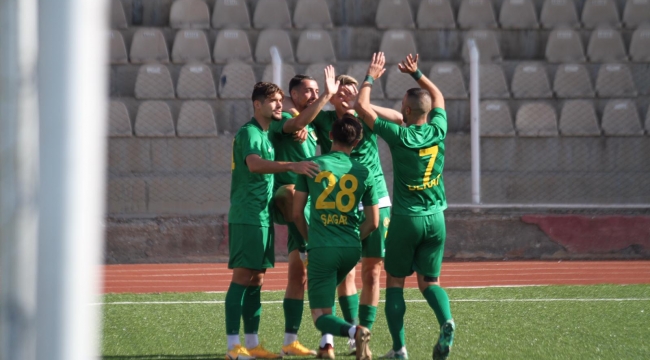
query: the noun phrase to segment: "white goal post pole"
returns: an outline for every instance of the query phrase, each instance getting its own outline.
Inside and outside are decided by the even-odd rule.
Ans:
[[[39,94],[41,121],[40,142],[41,169],[38,292],[38,323],[36,352],[38,359],[59,360],[85,360],[99,358],[100,308],[90,303],[96,303],[100,288],[101,258],[104,234],[103,226],[104,222],[107,127],[108,21],[110,14],[108,0],[40,0],[39,5]]]
[[[35,360],[36,324],[36,291],[38,231],[38,165],[38,139],[39,134],[37,86],[38,26],[37,0],[5,0],[0,3],[0,112],[0,322],[0,360]]]
[[[472,203],[477,205],[481,203],[481,196],[480,185],[481,181],[480,152],[480,112],[479,103],[480,99],[479,82],[479,57],[480,55],[474,40],[470,39],[468,43],[470,58],[470,90],[471,134],[471,185]]]

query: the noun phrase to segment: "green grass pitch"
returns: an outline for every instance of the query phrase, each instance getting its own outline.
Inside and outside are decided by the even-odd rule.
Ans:
[[[506,288],[448,289],[457,331],[450,359],[650,359],[650,285],[599,285],[595,286],[553,286]],[[141,359],[223,359],[226,349],[224,322],[224,293],[166,293],[145,295],[127,294],[103,296],[103,317],[102,354],[104,360]],[[406,340],[410,358],[414,360],[431,358],[432,347],[438,336],[438,325],[432,312],[417,289],[405,290],[407,302],[406,325]],[[260,337],[267,348],[279,352],[284,337],[284,321],[282,307],[283,292],[264,292],[262,296],[263,308]],[[389,350],[392,343],[389,335],[381,301],[370,345],[375,359]],[[299,335],[301,342],[313,348],[317,346],[320,336],[312,323],[306,302],[302,325]],[[335,338],[336,359],[353,359],[344,355],[347,346],[345,338]]]

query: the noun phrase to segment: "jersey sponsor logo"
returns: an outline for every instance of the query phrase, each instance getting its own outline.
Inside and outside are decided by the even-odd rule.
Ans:
[[[318,139],[316,132],[313,130],[312,129],[309,133],[309,134],[314,141],[317,141]]]
[[[335,225],[348,225],[348,219],[346,215],[342,214],[339,215],[335,214],[322,214],[320,217],[322,222],[324,226]]]

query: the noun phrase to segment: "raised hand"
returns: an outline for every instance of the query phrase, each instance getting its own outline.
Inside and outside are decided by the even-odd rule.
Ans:
[[[416,72],[418,70],[418,66],[417,63],[419,58],[419,54],[418,54],[414,57],[410,53],[402,62],[398,64],[398,69],[403,73],[411,74]]]
[[[310,161],[302,161],[300,162],[296,162],[292,163],[292,167],[291,171],[297,174],[309,176],[311,179],[318,175],[320,169],[318,164],[314,162]]]
[[[374,53],[370,64],[368,70],[367,75],[372,76],[375,80],[379,78],[385,71],[385,56],[383,52],[377,52],[379,53]]]
[[[358,93],[358,88],[354,84],[351,84],[340,87],[339,91],[342,101],[342,106],[347,109],[351,109],[354,107]]]
[[[301,143],[301,144],[305,142],[308,136],[308,132],[307,128],[304,128],[294,133],[293,137],[294,141]]]
[[[333,95],[337,93],[339,86],[340,82],[335,80],[335,70],[333,66],[329,65],[324,69],[325,79],[325,94]]]

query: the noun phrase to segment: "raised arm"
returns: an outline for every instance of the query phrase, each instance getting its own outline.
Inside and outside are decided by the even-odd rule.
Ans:
[[[400,126],[403,122],[403,116],[400,112],[393,109],[379,106],[371,104],[371,108],[376,112],[377,116],[383,119],[394,123]]]
[[[302,129],[314,120],[318,114],[331,98],[338,90],[339,82],[335,80],[335,71],[333,66],[329,65],[324,69],[325,77],[325,92],[319,96],[319,98],[312,104],[293,118],[286,121],[283,126],[283,133],[293,133]]]
[[[422,73],[418,68],[417,62],[418,62],[419,57],[418,53],[414,58],[410,53],[403,62],[397,65],[401,72],[409,74],[415,79],[420,87],[428,91],[432,98],[432,108],[438,108],[445,109],[444,97],[441,92],[433,82],[425,76]]]
[[[361,86],[355,107],[355,109],[361,118],[371,130],[374,128],[374,124],[377,117],[377,113],[372,108],[370,104],[370,98],[371,88],[373,85],[375,80],[379,78],[385,71],[384,64],[385,66],[385,57],[383,52],[374,53],[366,76]]]
[[[261,174],[270,174],[286,172],[293,172],[297,174],[309,176],[311,178],[315,177],[318,173],[320,167],[315,163],[311,161],[291,162],[270,161],[263,159],[258,154],[251,154],[246,157],[245,162],[251,172]]]

